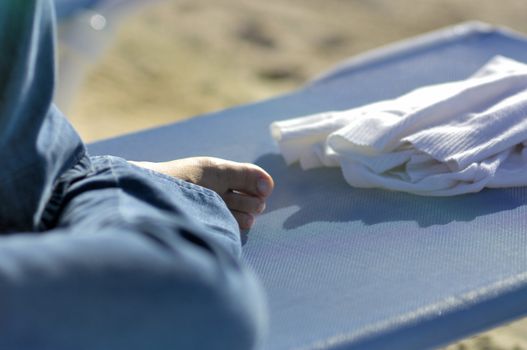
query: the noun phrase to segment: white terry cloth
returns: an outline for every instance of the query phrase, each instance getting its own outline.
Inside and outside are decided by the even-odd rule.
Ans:
[[[288,164],[298,161],[304,169],[322,166],[340,166],[347,182],[352,186],[368,188],[375,187],[433,196],[447,196],[479,191],[485,187],[527,186],[527,65],[501,56],[496,56],[473,75],[465,80],[419,88],[398,98],[343,111],[322,113],[310,116],[275,122],[271,126],[271,133],[278,142],[282,155]]]

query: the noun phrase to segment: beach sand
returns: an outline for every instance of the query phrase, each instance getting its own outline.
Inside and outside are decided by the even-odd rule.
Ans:
[[[130,18],[120,26],[113,42],[97,64],[92,68],[68,111],[69,117],[86,141],[93,141],[145,128],[169,123],[212,111],[267,98],[294,89],[349,56],[398,40],[468,20],[478,20],[509,27],[527,34],[527,3],[523,0],[396,0],[273,0],[261,1],[239,0],[168,0],[163,3],[144,10]],[[523,320],[452,345],[447,349],[527,349],[527,320]]]

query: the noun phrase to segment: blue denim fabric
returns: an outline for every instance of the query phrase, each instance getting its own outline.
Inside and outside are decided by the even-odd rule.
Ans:
[[[62,171],[69,168],[78,161],[84,152],[84,147],[79,137],[51,102],[53,93],[54,79],[53,23],[50,19],[52,5],[47,1],[22,1],[9,0],[0,2],[0,181],[0,231],[31,230],[36,228],[45,204],[51,193],[52,184]]]
[[[239,261],[241,246],[237,224],[219,196],[212,191],[151,171],[136,167],[117,157],[88,157],[78,135],[51,102],[53,86],[53,23],[52,6],[48,0],[0,1],[0,181],[0,349],[65,349],[247,349],[257,347],[264,333],[266,316],[262,293],[255,278]]]

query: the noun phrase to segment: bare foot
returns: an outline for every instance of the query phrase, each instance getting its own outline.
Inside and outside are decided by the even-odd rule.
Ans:
[[[256,214],[262,213],[265,209],[265,201],[272,191],[274,186],[273,178],[258,166],[248,163],[239,163],[218,158],[208,157],[194,157],[158,163],[148,162],[130,162],[138,166],[146,168],[190,182],[210,189],[218,193],[225,202],[237,221],[241,229],[248,229],[253,225]]]

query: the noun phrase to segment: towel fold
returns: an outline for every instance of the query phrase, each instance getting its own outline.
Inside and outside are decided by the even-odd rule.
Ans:
[[[298,161],[304,169],[323,166],[340,166],[347,182],[352,186],[368,188],[375,187],[433,196],[447,196],[479,191],[485,187],[527,186],[527,65],[501,56],[496,56],[468,79],[419,88],[393,100],[383,101],[350,110],[329,112],[277,122],[271,124],[271,133],[278,142],[282,154],[288,165]]]

